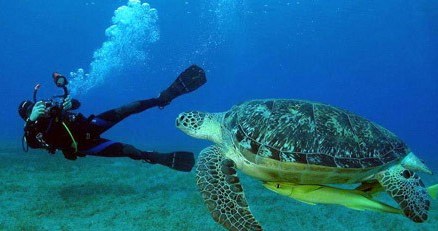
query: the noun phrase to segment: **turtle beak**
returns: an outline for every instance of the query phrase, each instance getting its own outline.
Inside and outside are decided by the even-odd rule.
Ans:
[[[179,123],[180,124],[178,119],[176,119],[176,127],[179,127]]]
[[[180,128],[180,130],[183,125],[184,127],[184,122],[186,126],[187,124],[188,123],[183,121],[186,119],[185,113],[181,113],[181,115],[180,113],[176,119],[176,127]]]

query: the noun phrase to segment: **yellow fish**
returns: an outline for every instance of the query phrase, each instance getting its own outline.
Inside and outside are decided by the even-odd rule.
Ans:
[[[372,199],[370,195],[361,191],[352,189],[342,189],[328,186],[316,185],[303,185],[286,182],[265,182],[263,186],[273,191],[282,195],[287,196],[302,202],[314,205],[317,204],[331,204],[340,205],[357,210],[367,210],[390,213],[403,214],[402,210]]]

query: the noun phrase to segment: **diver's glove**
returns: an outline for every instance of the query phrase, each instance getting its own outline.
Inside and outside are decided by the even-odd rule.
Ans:
[[[63,110],[75,110],[79,108],[81,104],[78,100],[74,99],[73,100],[69,94],[64,100],[63,103]]]
[[[152,164],[160,164],[176,170],[178,171],[189,172],[191,171],[195,163],[195,161],[194,154],[191,152],[179,151],[175,152],[169,153],[147,152],[146,155],[147,156],[144,160]]]
[[[158,98],[158,107],[162,108],[170,103],[174,99],[179,96],[193,91],[197,89],[207,82],[206,81],[205,71],[201,68],[195,65],[192,65],[181,73],[173,83],[165,90],[161,92]]]
[[[45,114],[45,109],[46,109],[45,105],[43,101],[39,101],[33,106],[31,114],[29,117],[30,122],[31,121],[35,121],[41,116]]]

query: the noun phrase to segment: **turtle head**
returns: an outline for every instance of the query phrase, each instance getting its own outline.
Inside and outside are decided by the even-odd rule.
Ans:
[[[176,120],[176,127],[183,131],[185,133],[193,137],[203,139],[207,139],[211,141],[219,144],[222,140],[221,130],[221,126],[218,114],[200,112],[196,111],[191,111],[189,112],[184,112],[179,115]]]
[[[407,169],[414,171],[418,171],[423,172],[430,174],[432,174],[432,172],[424,163],[424,161],[423,161],[417,157],[411,152],[402,160],[401,165]]]

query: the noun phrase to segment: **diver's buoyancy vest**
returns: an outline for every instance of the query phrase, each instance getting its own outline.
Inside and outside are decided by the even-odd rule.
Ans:
[[[32,148],[43,148],[47,150],[52,153],[57,149],[61,150],[70,149],[75,141],[76,131],[78,129],[70,129],[75,125],[78,115],[73,113],[65,113],[62,117],[40,118],[34,122],[26,122],[24,130],[24,135],[28,144]]]

